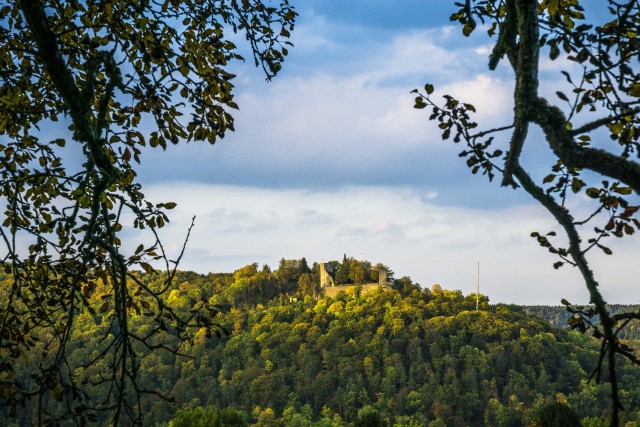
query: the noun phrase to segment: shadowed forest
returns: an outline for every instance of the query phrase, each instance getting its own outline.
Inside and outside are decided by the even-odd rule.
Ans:
[[[232,273],[202,274],[179,271],[175,288],[164,294],[164,302],[183,317],[203,299],[218,307],[219,338],[203,327],[189,332],[191,339],[179,349],[180,356],[160,348],[175,338],[168,334],[155,339],[159,350],[145,353],[139,362],[139,390],[159,390],[164,396],[143,392],[139,405],[146,425],[281,426],[515,426],[540,424],[545,415],[564,420],[581,420],[584,426],[604,426],[608,411],[608,384],[588,380],[598,358],[598,345],[591,337],[563,328],[553,327],[537,313],[557,324],[566,324],[565,308],[491,305],[483,295],[476,312],[476,297],[436,285],[424,290],[407,277],[393,280],[393,289],[353,295],[341,293],[334,299],[323,298],[319,283],[319,264],[309,266],[305,260],[282,260],[276,270],[251,264]],[[103,289],[99,285],[89,294],[90,309],[79,314],[73,328],[69,362],[80,367],[75,372],[94,396],[107,395],[109,383],[98,383],[106,361],[98,358],[103,342],[109,339],[111,307],[102,302]],[[7,426],[32,425],[41,404],[51,414],[65,411],[65,399],[54,391],[40,402],[35,398],[13,416],[3,408],[0,423]],[[640,419],[640,379],[630,365],[619,365],[626,426],[635,426]],[[25,383],[44,355],[37,344],[31,354],[17,361],[16,370]],[[152,301],[134,308],[133,333],[144,336]],[[368,274],[383,266],[346,259],[334,263],[348,282],[348,266],[359,264]],[[162,284],[155,273],[139,273],[139,280],[153,289]],[[109,425],[113,415],[107,411],[95,414],[96,425]],[[638,340],[637,328],[629,327],[625,339]],[[40,336],[42,344],[52,338]]]

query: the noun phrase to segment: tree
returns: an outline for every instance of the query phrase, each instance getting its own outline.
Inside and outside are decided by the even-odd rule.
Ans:
[[[545,427],[580,426],[581,422],[578,416],[572,408],[563,403],[553,402],[545,405],[539,409],[536,415],[536,420],[540,426]]]
[[[320,286],[319,281],[314,281],[310,273],[302,273],[298,281],[298,287],[300,294],[304,296],[308,295],[314,297],[319,294],[320,290]]]
[[[138,350],[159,348],[152,338],[167,331],[185,340],[190,324],[220,333],[213,317],[217,310],[202,302],[187,319],[178,317],[159,297],[170,288],[181,254],[171,261],[157,235],[174,203],[153,203],[146,199],[135,176],[143,155],[143,147],[163,147],[183,140],[215,142],[233,128],[233,76],[227,69],[231,61],[242,60],[228,33],[244,32],[256,63],[270,80],[280,69],[297,12],[284,0],[271,7],[268,0],[164,0],[148,1],[108,0],[99,2],[20,0],[1,4],[0,13],[0,195],[4,209],[0,237],[3,243],[2,262],[11,282],[8,300],[0,302],[0,398],[14,410],[27,399],[54,399],[66,408],[63,416],[80,425],[92,420],[88,410],[111,411],[116,426],[124,416],[140,425],[135,398],[146,391],[137,385]],[[74,368],[67,359],[67,346],[75,319],[82,310],[112,314],[97,359],[84,362],[111,361],[96,383],[112,382],[108,397],[95,402],[76,381]],[[17,380],[11,361],[30,351],[48,330],[54,337],[43,343],[45,357],[30,389]],[[147,230],[148,238],[132,252],[122,245],[121,237],[130,227]],[[147,315],[156,324],[149,334],[138,337],[129,330],[131,316]],[[160,285],[151,288],[131,272],[136,268],[161,275]],[[163,274],[152,267],[153,260],[163,267]],[[97,295],[98,282],[107,290]],[[147,135],[140,126],[155,129]],[[47,134],[65,135],[52,140]]]
[[[354,423],[355,427],[384,427],[388,425],[383,419],[378,411],[374,408],[370,406],[365,406],[358,410],[357,417]]]
[[[366,273],[362,262],[352,259],[349,266],[349,279],[357,285],[361,285],[365,279]]]
[[[349,274],[351,262],[353,259],[352,257],[348,258],[344,253],[342,261],[337,267],[335,275],[335,282],[340,285],[344,284],[349,283]]]
[[[300,275],[304,274],[308,274],[311,273],[311,269],[309,266],[305,257],[303,257],[299,262],[299,273]]]
[[[247,425],[244,419],[246,414],[230,409],[220,409],[216,407],[208,407],[206,408],[198,407],[194,409],[182,409],[177,412],[169,423],[170,427],[244,427]]]
[[[434,87],[429,83],[416,98],[415,108],[431,110],[430,120],[436,120],[443,132],[442,138],[464,143],[465,147],[460,153],[474,174],[480,172],[491,180],[499,173],[502,186],[522,189],[548,210],[564,234],[563,240],[553,232],[532,234],[539,244],[558,256],[555,269],[567,264],[579,269],[593,306],[581,307],[562,301],[573,315],[571,326],[583,331],[590,330],[602,343],[600,358],[593,375],[599,378],[605,359],[612,400],[612,425],[618,425],[620,404],[616,373],[616,355],[621,355],[635,363],[640,363],[635,352],[619,339],[618,332],[633,319],[640,319],[640,311],[613,314],[608,310],[595,275],[586,257],[593,249],[613,253],[604,243],[611,235],[620,238],[634,234],[639,229],[637,196],[640,192],[639,136],[640,132],[640,86],[638,22],[640,18],[640,6],[636,0],[619,1],[609,0],[588,5],[611,18],[601,26],[586,21],[586,13],[579,0],[498,0],[476,1],[466,0],[451,18],[463,25],[463,34],[469,36],[476,28],[476,20],[488,25],[488,36],[498,36],[488,62],[493,71],[504,58],[515,74],[514,113],[512,121],[504,126],[479,131],[471,116],[477,109],[446,94],[443,107],[433,101]],[[564,59],[569,64],[562,73],[571,92],[556,91],[557,100],[545,98],[538,89],[539,57],[547,53],[552,60]],[[551,170],[537,178],[537,170],[527,162],[523,149],[531,126],[541,129],[553,160]],[[592,211],[583,218],[577,218],[576,201],[586,199],[592,200]],[[502,145],[497,139],[506,133]]]

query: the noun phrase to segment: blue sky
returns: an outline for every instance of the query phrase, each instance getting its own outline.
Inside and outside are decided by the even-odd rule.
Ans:
[[[524,194],[470,174],[453,143],[440,141],[437,126],[427,120],[428,114],[413,109],[412,89],[434,82],[437,94],[449,93],[477,106],[477,119],[485,128],[510,124],[512,73],[504,66],[491,73],[486,65],[492,41],[481,31],[467,39],[448,19],[453,3],[433,0],[319,0],[298,2],[299,21],[293,35],[293,46],[280,75],[268,83],[250,61],[234,65],[237,100],[236,131],[215,145],[179,144],[164,151],[145,151],[139,178],[154,201],[179,202],[163,235],[175,255],[193,214],[197,221],[181,267],[202,272],[232,271],[254,261],[276,268],[279,258],[306,258],[310,262],[342,258],[343,254],[386,264],[399,276],[407,275],[423,286],[435,284],[469,293],[474,291],[476,261],[481,264],[481,290],[493,302],[558,304],[562,297],[581,303],[589,300],[577,272],[567,268],[556,272],[552,267],[555,258],[541,249],[529,235],[531,231],[548,231],[554,226],[547,214]],[[617,303],[639,303],[636,238],[615,244],[615,257],[596,256],[593,261],[606,298]],[[552,94],[561,82],[561,64],[542,59],[541,91]],[[549,162],[535,132],[525,154],[531,158],[530,165],[542,174]]]

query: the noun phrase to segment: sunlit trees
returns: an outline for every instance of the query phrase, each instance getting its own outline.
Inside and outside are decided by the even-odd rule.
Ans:
[[[232,300],[234,294],[223,296],[224,303],[236,307],[219,314],[218,321],[234,332],[221,340],[205,340],[206,328],[202,328],[179,348],[194,358],[179,357],[170,352],[140,352],[138,386],[172,393],[172,402],[144,393],[140,399],[140,411],[147,423],[154,425],[169,421],[191,423],[222,418],[224,412],[235,414],[248,425],[277,425],[346,426],[369,418],[363,415],[376,412],[386,425],[410,426],[439,425],[530,425],[545,404],[563,403],[573,408],[580,418],[603,419],[607,411],[607,384],[588,383],[582,378],[595,366],[598,347],[589,337],[573,332],[554,328],[542,320],[527,315],[516,307],[488,306],[476,311],[475,302],[461,294],[434,286],[433,292],[378,290],[357,297],[341,294],[332,299],[305,298],[296,302],[278,295],[265,301],[264,296],[237,294],[238,301]],[[177,290],[161,296],[181,314],[199,291],[208,299],[236,281],[231,275],[199,275],[188,272],[177,272]],[[70,362],[81,362],[99,351],[103,331],[109,327],[110,312],[80,315],[68,347]],[[629,407],[624,422],[638,422],[640,402],[638,377],[627,363],[620,370],[624,401]],[[13,417],[8,407],[0,407],[0,425],[30,425],[38,410],[37,401],[31,401]],[[24,379],[37,370],[38,352],[33,352],[28,359],[16,359],[13,367]],[[98,378],[110,361],[101,359],[80,374],[89,380]],[[267,271],[252,264],[237,271],[238,280],[249,280]],[[134,334],[145,334],[151,326],[144,315],[135,316],[130,326]],[[45,408],[53,414],[64,412],[64,402],[50,400]],[[109,412],[99,412],[93,425],[112,425]],[[161,276],[140,274],[139,279],[153,288]],[[155,344],[172,345],[173,335],[155,336]],[[111,385],[104,383],[94,388],[94,395],[106,396]]]
[[[365,278],[366,272],[363,266],[362,262],[355,260],[351,260],[349,267],[349,279],[355,283],[356,285],[360,285],[364,282]]]
[[[170,422],[170,426],[175,427],[244,427],[247,425],[240,412],[227,409],[221,409],[214,407],[205,408],[199,407],[191,410],[185,409],[178,411]]]
[[[599,250],[611,255],[606,239],[612,236],[619,238],[633,235],[640,227],[636,214],[639,209],[637,196],[640,192],[640,144],[640,98],[639,39],[640,4],[634,0],[587,2],[575,0],[498,0],[476,1],[466,0],[451,18],[462,23],[465,36],[471,34],[479,21],[496,40],[489,58],[489,68],[493,70],[503,61],[513,70],[515,83],[513,118],[502,126],[481,130],[471,116],[477,110],[474,106],[445,95],[444,106],[433,100],[434,87],[429,83],[416,98],[415,108],[426,108],[442,130],[442,138],[466,145],[460,153],[474,174],[479,172],[491,179],[498,175],[503,186],[523,189],[547,210],[556,221],[563,237],[557,236],[555,231],[531,233],[538,243],[559,257],[554,266],[572,265],[580,271],[593,305],[585,308],[564,303],[573,314],[571,325],[580,330],[590,330],[602,343],[601,357],[594,375],[599,378],[604,365],[611,386],[613,426],[618,424],[618,411],[622,408],[617,389],[616,354],[639,363],[636,353],[621,341],[617,334],[631,319],[640,319],[640,312],[611,314],[599,290],[599,283],[587,260],[588,252]],[[562,74],[567,89],[557,91],[553,97],[545,96],[539,86],[539,62],[542,55],[565,64]],[[528,152],[523,147],[534,142],[529,132],[534,126],[541,130],[545,145],[538,141],[535,150],[546,150],[551,161],[546,172],[528,158]],[[585,17],[587,5],[590,11],[609,16],[606,21],[596,24]],[[578,207],[586,200],[591,200],[591,210],[586,212]]]
[[[183,141],[215,142],[233,128],[231,110],[236,108],[229,63],[242,59],[228,33],[243,32],[255,62],[271,78],[280,70],[296,15],[286,0],[271,5],[269,1],[204,0],[104,1],[99,2],[31,0],[1,3],[0,16],[0,194],[3,211],[0,232],[3,248],[0,255],[12,283],[7,300],[0,301],[0,396],[13,408],[28,399],[61,401],[67,406],[64,413],[51,415],[81,424],[91,421],[88,411],[112,411],[114,425],[124,418],[140,423],[135,397],[150,391],[137,386],[138,350],[155,348],[151,336],[168,330],[182,338],[189,324],[215,329],[211,317],[216,311],[206,307],[181,319],[159,297],[170,287],[181,253],[170,260],[157,234],[175,203],[153,203],[145,198],[136,179],[136,168],[144,158],[144,147],[163,147]],[[66,351],[77,314],[82,310],[110,314],[101,352],[95,360],[111,360],[95,383],[112,382],[110,394],[94,401],[77,382]],[[30,388],[16,380],[11,361],[32,350],[49,330],[54,334],[42,343],[48,355]],[[162,284],[152,289],[129,272],[136,268],[153,273],[152,260],[164,267]],[[137,336],[129,331],[131,316],[144,313],[155,325],[147,335]],[[132,227],[148,232],[134,251],[122,246],[122,234]],[[95,298],[99,282],[106,291]]]

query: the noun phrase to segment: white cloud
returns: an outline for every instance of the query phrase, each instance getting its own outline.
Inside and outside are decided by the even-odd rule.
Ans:
[[[475,290],[475,264],[481,262],[481,291],[489,295],[493,302],[558,304],[561,298],[584,303],[588,298],[576,270],[566,267],[556,272],[551,266],[556,259],[528,236],[531,231],[547,231],[553,223],[542,209],[534,205],[490,210],[464,209],[432,205],[411,189],[384,187],[346,187],[334,191],[274,190],[251,188],[174,183],[148,187],[147,195],[155,200],[170,199],[180,204],[171,214],[172,223],[163,230],[164,241],[174,243],[168,246],[175,257],[192,215],[198,216],[181,268],[204,272],[232,271],[254,261],[276,267],[280,258],[306,258],[310,262],[341,258],[344,253],[359,258],[361,251],[371,262],[381,262],[391,267],[398,277],[408,275],[425,287],[436,283],[468,293]],[[618,256],[604,258],[598,255],[594,261],[605,295],[616,302],[638,302],[640,291],[636,284],[640,268],[633,259],[639,244],[624,241]]]
[[[494,122],[499,119],[502,122],[497,125],[503,126],[512,122],[513,100],[513,82],[491,75],[485,73],[476,75],[473,79],[456,81],[445,86],[438,92],[449,94],[460,101],[474,105],[477,111],[474,120],[478,120],[485,128],[487,126],[486,122]]]
[[[455,64],[464,58],[470,50],[456,51],[437,46],[433,41],[436,31],[431,30],[397,37],[382,45],[372,55],[354,59],[358,67],[346,75],[325,70],[309,75],[280,78],[258,91],[253,88],[239,92],[238,102],[242,109],[236,114],[237,132],[229,137],[235,144],[223,153],[238,164],[251,165],[252,170],[277,169],[298,170],[300,175],[311,171],[315,174],[340,174],[356,177],[356,182],[383,169],[382,164],[396,168],[411,168],[411,174],[421,174],[430,169],[429,162],[442,162],[436,153],[445,154],[455,163],[458,147],[441,141],[439,128],[428,121],[428,112],[413,109],[413,96],[408,92],[428,80],[449,82],[438,89],[438,94],[450,93],[464,101],[475,104],[478,110],[477,121],[493,125],[501,118],[511,116],[511,86],[501,79],[485,74],[469,75],[467,79],[452,81],[458,71],[466,68]],[[417,168],[416,158],[424,158],[425,163]]]
[[[422,31],[390,31],[332,22],[314,14],[297,27],[298,38],[282,74],[266,85],[258,72],[241,71],[238,82],[236,133],[212,148],[205,144],[170,148],[167,153],[149,158],[163,184],[145,185],[147,195],[158,200],[173,200],[180,203],[163,235],[175,257],[193,214],[198,216],[182,267],[199,271],[230,271],[252,262],[267,263],[275,268],[280,258],[339,259],[346,253],[389,265],[398,276],[408,275],[426,287],[434,283],[472,293],[475,288],[475,262],[481,261],[481,288],[493,301],[557,304],[562,297],[586,303],[588,299],[577,272],[567,267],[555,272],[551,266],[556,259],[528,237],[531,231],[548,231],[554,224],[539,206],[525,205],[510,191],[487,185],[482,177],[472,177],[456,154],[461,148],[440,140],[440,131],[424,111],[413,110],[410,90],[429,82],[436,84],[436,98],[446,93],[477,106],[477,120],[484,129],[507,124],[512,120],[512,75],[504,63],[494,72],[487,71],[488,46],[485,37],[460,41],[459,30],[448,26]],[[615,257],[595,256],[594,261],[606,297],[616,302],[638,302],[637,241],[617,242],[622,249]],[[549,91],[556,75],[555,65],[543,62],[542,89]],[[248,186],[171,183],[168,170],[180,179],[202,182],[244,183]],[[535,144],[527,144],[534,165],[545,165]],[[377,188],[370,183],[385,183]]]
[[[241,111],[234,112],[236,131],[212,148],[205,144],[193,144],[188,147],[170,148],[171,153],[144,153],[150,164],[143,172],[147,180],[166,180],[168,170],[174,170],[181,179],[263,186],[316,186],[393,184],[426,186],[425,192],[445,194],[443,185],[468,188],[470,180],[463,162],[456,157],[460,147],[440,140],[441,132],[435,123],[428,121],[428,112],[413,109],[412,89],[423,86],[426,81],[435,83],[439,94],[450,93],[476,105],[478,121],[491,127],[511,112],[511,95],[507,84],[499,77],[486,75],[486,58],[474,52],[475,44],[453,45],[451,41],[457,39],[458,30],[448,26],[420,31],[377,32],[376,28],[356,27],[346,38],[344,26],[313,15],[297,28],[303,33],[286,64],[285,71],[268,85],[258,72],[247,72],[248,64],[244,64],[237,88],[237,101]]]
[[[412,99],[408,91],[400,92],[395,88],[383,88],[368,85],[364,77],[340,77],[328,75],[321,75],[311,78],[298,78],[278,81],[261,94],[241,94],[238,99],[244,109],[238,114],[238,137],[255,145],[257,149],[275,154],[283,148],[282,154],[305,158],[333,152],[340,152],[342,158],[351,158],[343,154],[362,155],[361,150],[366,147],[365,156],[370,155],[373,149],[387,151],[423,144],[428,128],[424,114],[412,109]],[[264,110],[264,105],[269,105],[268,114]],[[263,141],[270,141],[266,146]]]
[[[485,44],[487,45],[482,45],[475,48],[474,51],[476,54],[485,56],[488,58],[491,53],[493,50],[493,44]]]

